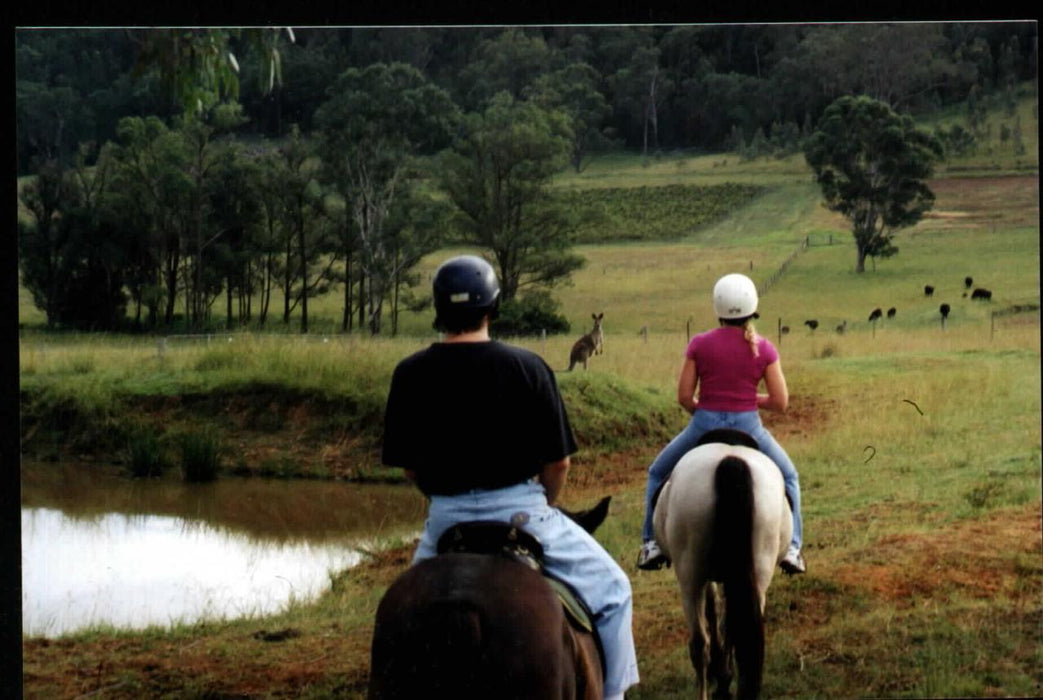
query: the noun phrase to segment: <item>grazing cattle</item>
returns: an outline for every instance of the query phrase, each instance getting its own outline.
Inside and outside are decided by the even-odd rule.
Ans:
[[[818,326],[818,321],[815,319],[808,319],[804,323],[810,330],[814,331]]]
[[[577,340],[571,350],[568,371],[572,370],[577,363],[583,363],[584,370],[588,368],[588,360],[591,355],[603,353],[603,338],[602,323],[603,313],[598,314],[592,314],[594,325],[592,330]]]
[[[780,330],[781,334],[785,335],[785,334],[789,334],[790,330],[789,326],[782,326]]]
[[[946,303],[942,303],[940,307],[940,312],[943,319],[947,318],[950,312],[950,305]]]
[[[883,313],[880,308],[875,308],[871,313],[868,318],[868,322],[874,322],[878,319],[882,317]]]
[[[894,307],[892,307],[888,309],[887,314],[886,313],[888,319],[894,318],[898,310]]]
[[[930,285],[926,285],[924,288],[924,292],[925,296],[930,297],[933,295],[934,291],[934,287]]]
[[[964,283],[966,288],[969,289],[973,286],[973,281],[972,277],[968,276],[969,277],[965,277]]]
[[[975,288],[971,295],[972,300],[978,299],[982,300],[991,301],[992,294],[991,290],[989,290],[982,288]]]

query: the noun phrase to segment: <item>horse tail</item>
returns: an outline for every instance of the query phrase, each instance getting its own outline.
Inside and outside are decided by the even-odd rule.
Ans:
[[[735,651],[736,664],[738,668],[740,697],[757,697],[761,686],[764,656],[764,627],[755,575],[753,540],[754,502],[752,474],[749,465],[739,457],[727,456],[717,466],[714,484],[716,499],[714,530],[716,545],[712,554],[712,568],[724,585],[726,630],[729,640]]]

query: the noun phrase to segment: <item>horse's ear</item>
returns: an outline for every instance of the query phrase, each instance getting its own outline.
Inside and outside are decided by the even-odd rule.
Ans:
[[[600,526],[607,516],[611,496],[605,496],[594,508],[579,512],[571,512],[565,509],[561,509],[564,513],[578,524],[589,533],[592,533]]]

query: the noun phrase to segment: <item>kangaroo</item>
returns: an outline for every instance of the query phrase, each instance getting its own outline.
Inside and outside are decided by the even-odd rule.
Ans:
[[[588,360],[591,355],[603,353],[603,338],[602,323],[603,313],[591,315],[594,320],[594,325],[592,330],[578,339],[571,349],[568,371],[572,371],[576,364],[582,362],[584,369],[588,369]]]

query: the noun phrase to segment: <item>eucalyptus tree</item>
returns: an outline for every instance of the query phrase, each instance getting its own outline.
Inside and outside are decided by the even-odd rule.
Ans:
[[[593,67],[585,63],[572,63],[561,69],[538,77],[526,92],[528,97],[547,109],[559,109],[566,114],[572,131],[570,161],[575,172],[581,172],[585,161],[593,150],[606,147],[612,143],[606,124],[613,110],[601,90],[602,77]]]
[[[69,230],[61,213],[71,200],[74,181],[57,160],[47,160],[39,163],[35,177],[22,186],[19,195],[20,204],[31,214],[28,221],[19,220],[18,248],[22,282],[32,296],[35,305],[44,312],[47,326],[54,327],[58,322],[59,293],[62,285],[62,263],[68,247]]]
[[[160,296],[164,304],[163,321],[168,327],[173,321],[182,265],[187,195],[190,186],[185,173],[186,157],[183,140],[179,134],[172,131],[157,117],[126,117],[117,125],[117,140],[111,148],[114,170],[112,175],[114,191],[123,200],[128,213],[132,212],[143,225],[138,235],[146,240],[141,249],[152,252],[152,261],[140,261],[139,285],[155,290],[148,295],[152,303],[158,303]],[[151,265],[153,273],[146,271]]]
[[[263,221],[258,166],[253,159],[246,157],[244,149],[235,142],[231,142],[221,150],[214,167],[214,177],[210,182],[208,196],[211,204],[207,221],[215,236],[213,255],[213,270],[224,280],[226,328],[233,329],[237,316],[241,324],[252,319],[253,312],[252,301],[257,291],[257,270],[263,266],[264,253],[259,244]]]
[[[651,141],[652,150],[659,149],[659,116],[662,105],[674,88],[673,81],[660,65],[660,50],[654,46],[642,46],[634,52],[628,64],[613,75],[612,82],[617,104],[629,112],[641,124],[642,142],[642,154],[647,155]]]
[[[484,112],[467,115],[464,134],[442,158],[441,185],[457,209],[456,222],[465,241],[490,251],[498,269],[504,302],[513,301],[522,287],[548,287],[565,279],[583,264],[583,259],[571,252],[571,234],[575,227],[569,212],[555,202],[548,192],[551,177],[567,164],[572,134],[563,113],[545,110],[533,102],[514,100],[508,93],[499,93]]]
[[[16,84],[15,109],[17,127],[18,149],[16,153],[20,160],[31,160],[49,161],[59,159],[67,160],[67,156],[73,149],[77,132],[83,132],[83,127],[77,123],[83,121],[82,100],[71,87],[63,86],[50,87],[39,83],[19,80]],[[18,162],[19,171],[32,166],[30,162]]]
[[[506,92],[516,99],[521,99],[526,91],[539,76],[547,74],[560,67],[563,57],[548,45],[540,35],[520,28],[508,28],[496,36],[482,40],[475,49],[469,63],[462,71],[462,83],[467,88],[461,100],[467,109],[482,110],[491,98],[501,92]]]
[[[22,282],[31,294],[36,305],[45,312],[48,327],[64,326],[88,330],[114,330],[121,326],[125,316],[127,299],[124,290],[128,246],[126,239],[128,230],[106,205],[108,163],[104,159],[88,173],[82,150],[74,169],[63,168],[57,161],[49,161],[40,167],[35,178],[24,186],[19,199],[30,215],[26,221],[19,220],[19,258]]]
[[[332,266],[338,261],[338,253],[330,244],[330,235],[323,213],[323,190],[319,180],[320,163],[315,154],[315,145],[304,138],[297,128],[293,128],[289,139],[278,150],[277,156],[273,161],[272,186],[278,202],[285,249],[284,267],[281,285],[284,292],[283,322],[288,324],[292,313],[299,304],[301,311],[300,333],[307,333],[309,324],[308,303],[310,297],[327,292]]]
[[[827,208],[840,213],[851,222],[857,253],[856,272],[864,272],[866,257],[888,257],[898,252],[892,240],[897,230],[916,224],[933,205],[934,195],[926,183],[933,171],[934,164],[944,155],[942,145],[934,136],[917,128],[910,117],[898,114],[884,103],[865,96],[853,97],[841,97],[827,108],[804,148],[805,157],[821,187]]]
[[[249,154],[256,164],[254,184],[258,192],[261,218],[254,243],[259,258],[255,276],[260,287],[259,296],[258,322],[262,327],[267,323],[273,290],[284,279],[283,272],[289,268],[280,256],[285,252],[287,262],[291,254],[289,236],[285,233],[288,229],[282,213],[283,207],[281,191],[280,158],[279,153],[257,150]]]
[[[400,204],[411,199],[413,189],[418,186],[417,156],[433,152],[448,143],[459,112],[445,91],[429,83],[416,68],[402,63],[375,64],[362,69],[350,68],[328,90],[329,98],[315,114],[321,132],[324,178],[343,199],[346,217],[341,226],[346,261],[356,252],[368,285],[368,326],[374,336],[381,331],[383,305],[397,277],[416,264],[418,257],[402,254],[407,241],[401,234],[410,227],[388,227]],[[435,245],[432,239],[424,235],[411,242],[429,250]]]
[[[35,158],[60,160],[70,167],[80,143],[111,141],[119,117],[143,112],[148,102],[148,92],[135,88],[129,74],[133,59],[132,45],[124,31],[89,28],[18,28],[15,32],[15,84],[16,156],[20,175],[29,171]]]
[[[278,27],[220,28],[172,27],[127,31],[137,49],[134,76],[157,75],[160,87],[188,116],[204,114],[221,102],[238,100],[240,89],[240,64],[236,53],[253,52],[261,55],[264,66],[259,77],[267,93],[281,83],[282,39],[295,40],[293,29]]]
[[[187,256],[185,261],[190,267],[190,274],[185,278],[186,296],[186,306],[189,311],[189,322],[197,329],[202,327],[206,311],[210,304],[210,296],[220,289],[215,289],[217,280],[208,266],[211,247],[222,234],[222,230],[214,231],[208,226],[212,205],[209,194],[221,150],[212,138],[214,129],[197,119],[190,119],[183,124],[178,132],[183,140],[185,156],[182,166],[187,187],[185,193],[185,239]]]

